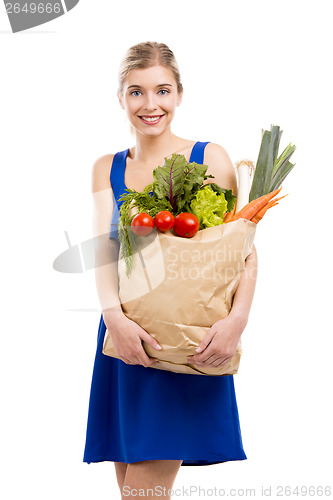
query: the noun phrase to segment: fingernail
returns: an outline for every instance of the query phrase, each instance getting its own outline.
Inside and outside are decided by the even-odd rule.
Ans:
[[[157,345],[156,344],[156,348],[159,350],[163,349],[162,348],[161,346]]]
[[[196,352],[201,352],[202,350],[202,348],[201,347],[197,347],[196,350]]]

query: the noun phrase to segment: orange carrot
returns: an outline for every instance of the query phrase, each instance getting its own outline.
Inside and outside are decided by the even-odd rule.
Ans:
[[[282,190],[282,184],[279,188],[267,194],[253,200],[242,208],[232,219],[232,221],[238,220],[239,218],[250,219],[262,208],[275,196]]]
[[[263,208],[259,210],[251,220],[252,222],[257,223],[262,219],[268,209],[275,205],[276,205],[280,202],[273,200],[272,200],[273,201],[272,203],[270,202],[263,207]]]
[[[232,210],[226,214],[225,218],[224,219],[224,223],[226,223],[230,221],[231,220],[235,213],[236,207],[236,202]]]
[[[279,203],[277,202],[286,196],[287,196],[287,194],[283,196],[275,199],[273,199],[269,202],[261,209],[257,212],[253,218],[251,218],[251,221],[257,223],[260,221],[268,209],[277,204]]]

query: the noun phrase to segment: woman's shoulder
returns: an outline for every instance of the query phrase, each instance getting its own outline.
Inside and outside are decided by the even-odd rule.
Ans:
[[[207,173],[215,176],[215,178],[210,182],[214,182],[226,188],[230,188],[237,185],[235,170],[231,160],[225,148],[219,144],[213,143],[208,143],[205,148],[204,159],[204,164],[208,165]]]
[[[206,145],[205,150],[205,154],[209,155],[211,157],[218,157],[219,159],[228,157],[228,154],[225,148],[219,144],[211,142],[210,142]]]
[[[217,158],[219,159],[224,158],[224,159],[228,156],[227,152],[224,147],[216,143],[211,142],[207,141],[195,141],[187,140],[186,148],[191,149],[198,144],[203,145],[204,145],[205,158],[207,154],[211,159]]]
[[[210,142],[206,146],[204,155],[205,161],[212,166],[217,165],[221,165],[228,169],[233,168],[233,166],[229,156],[225,148],[219,144]]]
[[[111,168],[114,156],[114,154],[106,154],[99,157],[94,163],[92,169],[92,192],[100,191],[106,189],[111,189],[110,182],[110,176]]]

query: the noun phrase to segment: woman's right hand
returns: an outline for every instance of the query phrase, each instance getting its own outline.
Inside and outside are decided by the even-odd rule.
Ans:
[[[105,318],[107,328],[109,332],[116,352],[120,359],[127,364],[140,364],[146,367],[149,367],[157,362],[158,358],[150,358],[145,351],[142,344],[142,340],[148,343],[152,347],[157,350],[161,350],[158,344],[153,337],[136,323],[123,314],[118,315],[114,315],[110,318]]]

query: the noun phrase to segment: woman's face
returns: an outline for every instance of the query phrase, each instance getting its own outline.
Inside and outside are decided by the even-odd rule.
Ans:
[[[151,136],[157,136],[164,132],[169,126],[174,116],[176,108],[181,102],[182,95],[178,94],[176,81],[171,70],[163,66],[157,65],[144,69],[137,69],[130,71],[125,80],[122,95],[117,94],[122,107],[126,112],[130,122],[136,130],[144,135]]]

